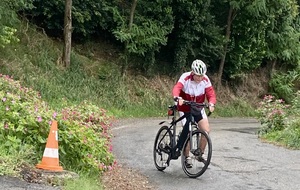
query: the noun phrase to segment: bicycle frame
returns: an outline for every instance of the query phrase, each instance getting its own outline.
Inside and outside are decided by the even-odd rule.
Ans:
[[[160,141],[159,143],[161,143],[161,142],[168,133],[170,130],[172,135],[171,139],[172,143],[171,141],[172,147],[171,147],[172,149],[172,154],[174,153],[176,145],[177,145],[176,138],[176,133],[177,123],[181,121],[182,119],[186,118],[186,115],[184,115],[180,117],[177,120],[176,118],[175,109],[173,106],[174,115],[171,122],[169,122],[169,126],[167,131],[166,132],[163,136],[163,137]],[[165,123],[167,121],[163,121],[158,124],[161,125]]]
[[[178,119],[176,119],[177,106],[175,105],[171,106],[169,106],[169,110],[170,108],[173,112],[173,114],[172,121],[168,124],[170,125],[168,129],[159,143],[162,141],[167,133],[172,130],[172,135],[171,139],[172,147],[172,156],[175,151],[175,148],[177,144],[176,139],[176,124],[180,121],[185,118],[190,117],[188,121],[189,121],[189,135],[191,138],[193,131],[192,127],[193,125],[197,126],[197,129],[199,129],[198,127],[198,123],[196,123],[192,114],[191,113],[187,115],[185,114]],[[185,101],[184,104],[192,106],[192,104],[196,104],[200,106],[207,107],[208,107],[207,104],[204,103],[202,104],[190,101]],[[190,151],[192,151],[194,150],[193,145],[194,144],[190,143]],[[159,125],[161,125],[167,121],[162,121],[164,122],[160,122]],[[209,112],[208,116],[212,113],[210,112]]]
[[[172,117],[171,122],[163,121],[158,124],[162,125],[157,134],[155,139],[153,152],[155,165],[158,170],[161,171],[165,170],[169,165],[171,160],[176,159],[181,156],[181,162],[183,170],[188,177],[194,178],[198,177],[203,174],[209,165],[212,153],[212,148],[211,141],[207,133],[199,128],[198,124],[195,120],[196,116],[201,109],[208,108],[208,105],[204,103],[200,103],[185,101],[184,104],[191,106],[191,113],[185,113],[181,116],[178,115],[177,105],[169,106],[168,115]],[[181,121],[186,118],[188,123],[183,124],[187,131],[187,136],[183,145],[183,152],[179,156],[176,147],[177,149],[178,140],[177,123]],[[206,139],[205,144],[201,143],[202,139]],[[189,164],[187,164],[187,158],[189,158]],[[200,148],[205,145],[204,150]],[[209,116],[211,112],[209,112],[207,116]]]
[[[173,155],[174,154],[177,143],[176,140],[176,133],[177,123],[184,119],[185,118],[190,117],[189,120],[189,135],[192,136],[193,131],[192,126],[195,125],[197,126],[197,130],[198,129],[198,125],[199,124],[195,123],[194,118],[191,113],[187,115],[185,114],[177,119],[176,118],[176,113],[174,113],[178,110],[173,106],[168,107],[171,109],[172,109],[174,116],[173,114],[172,120],[169,124],[168,130],[166,132],[163,136],[159,143],[163,140],[170,130],[172,135],[171,140],[172,147],[171,148],[171,155]],[[190,150],[193,150],[193,146],[191,142],[190,146]],[[167,121],[163,121],[158,124],[161,125]]]

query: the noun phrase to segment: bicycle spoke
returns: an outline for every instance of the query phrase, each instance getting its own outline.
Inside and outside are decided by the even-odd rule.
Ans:
[[[155,140],[154,147],[153,155],[154,157],[154,162],[157,169],[161,171],[165,169],[168,165],[170,157],[171,152],[170,150],[171,136],[171,132],[169,131],[167,126],[163,126],[158,132]]]
[[[211,141],[209,137],[206,133],[198,131],[194,131],[191,140],[189,139],[185,142],[184,149],[184,153],[182,157],[182,166],[184,171],[188,176],[193,178],[198,177],[203,174],[206,170],[210,162],[212,151]],[[192,143],[193,150],[190,150],[190,143]],[[188,162],[186,162],[187,157],[188,158]]]

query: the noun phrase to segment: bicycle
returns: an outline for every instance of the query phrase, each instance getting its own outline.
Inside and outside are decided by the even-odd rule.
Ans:
[[[182,168],[184,172],[188,177],[192,178],[196,178],[202,175],[206,170],[209,166],[212,154],[212,143],[208,133],[204,131],[199,129],[198,124],[194,120],[192,114],[184,115],[177,119],[178,112],[176,104],[172,106],[168,106],[168,116],[172,116],[172,121],[167,125],[163,125],[167,121],[163,121],[158,124],[163,126],[158,130],[154,143],[154,147],[153,151],[154,161],[156,167],[159,171],[163,171],[169,166],[172,159],[179,159],[175,155],[176,147],[179,136],[176,130],[178,121],[179,122],[186,117],[190,117],[189,132],[187,137],[184,143],[183,148],[181,154],[181,162]],[[208,108],[208,105],[205,103],[199,103],[188,101],[184,101],[184,104],[189,105],[191,109],[198,107],[204,108]],[[203,153],[200,148],[202,143],[201,139],[205,139],[207,143],[206,147]],[[190,157],[192,162],[192,167],[187,167],[185,162],[187,157]],[[208,113],[208,117],[209,115],[212,113]]]

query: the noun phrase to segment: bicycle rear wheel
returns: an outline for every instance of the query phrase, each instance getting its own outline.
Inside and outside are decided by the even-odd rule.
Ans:
[[[171,152],[171,139],[172,135],[171,131],[168,131],[168,127],[166,126],[162,126],[159,130],[156,136],[154,144],[153,154],[154,158],[154,162],[156,167],[159,171],[163,171],[168,165],[170,160]]]
[[[181,161],[183,170],[188,177],[195,178],[201,176],[206,170],[209,166],[212,154],[212,144],[211,140],[209,136],[206,132],[199,130],[197,130],[192,132],[192,138],[188,137],[184,144],[183,153],[182,151]],[[190,143],[192,143],[192,150],[190,150]],[[185,161],[187,161],[186,157],[189,157],[188,162]],[[204,145],[206,140],[206,148]]]

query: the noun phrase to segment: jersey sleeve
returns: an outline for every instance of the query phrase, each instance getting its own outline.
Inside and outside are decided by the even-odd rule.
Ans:
[[[206,85],[205,90],[206,97],[209,103],[211,103],[216,104],[217,100],[216,102],[216,96],[215,91],[209,79],[207,78],[208,80]]]
[[[189,79],[190,75],[190,72],[185,72],[187,73],[183,73],[180,77],[178,81],[174,86],[172,92],[173,97],[180,97],[180,94],[184,86],[185,82]]]
[[[179,97],[180,95],[181,89],[183,88],[183,84],[179,81],[174,85],[172,92],[173,97]]]

